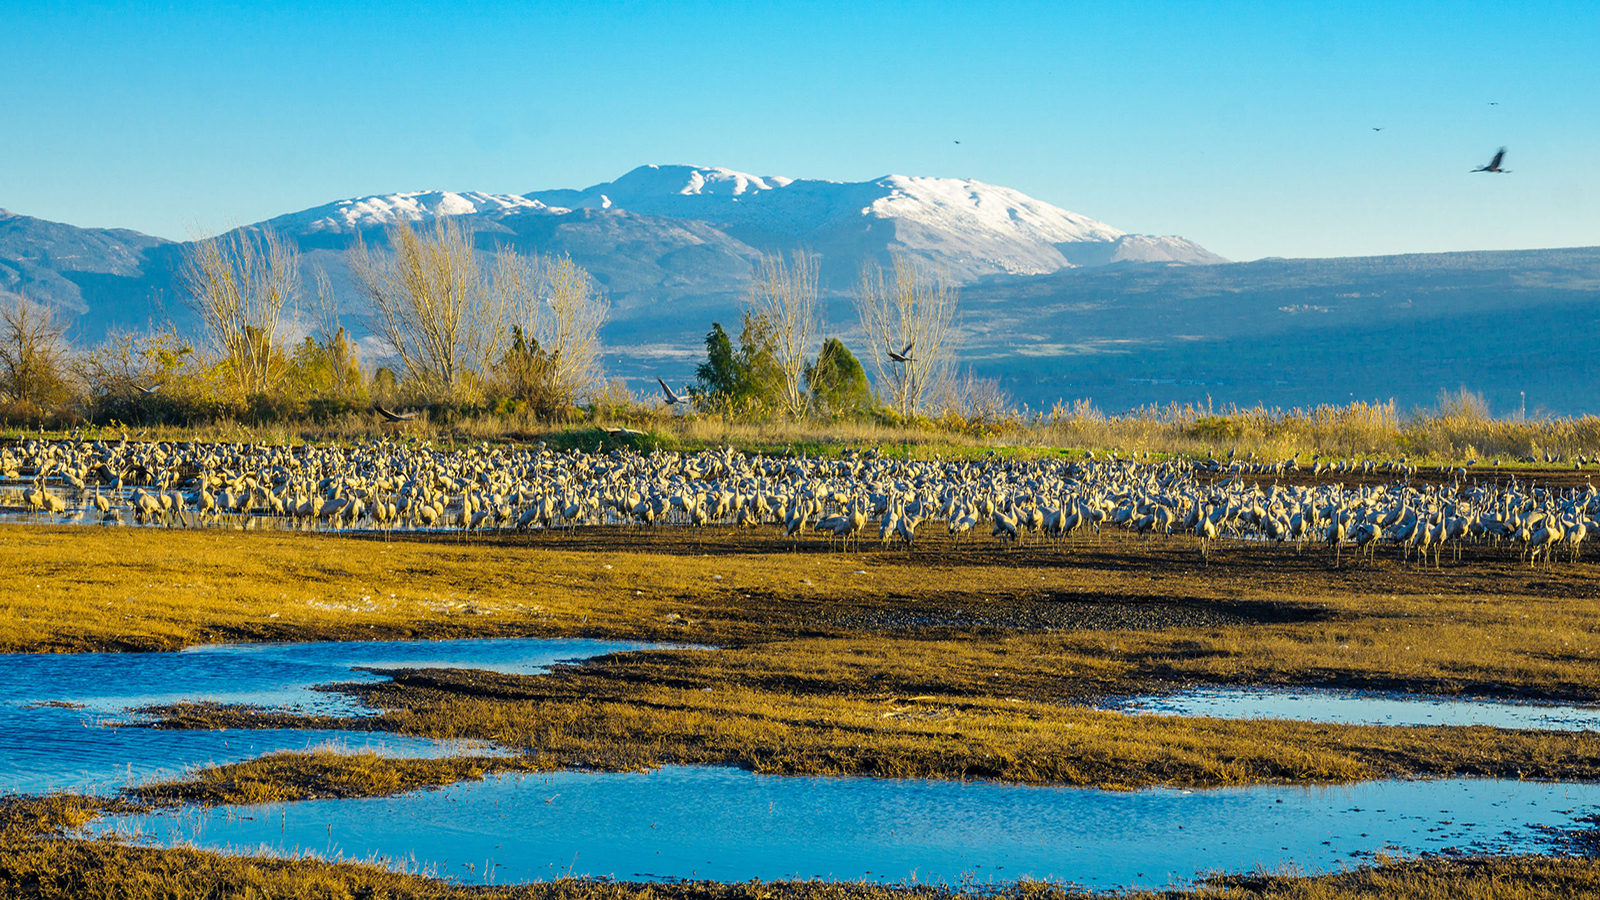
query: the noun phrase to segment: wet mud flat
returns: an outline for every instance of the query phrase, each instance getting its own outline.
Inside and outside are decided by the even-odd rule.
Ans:
[[[1456,775],[1589,779],[1580,761],[1595,758],[1593,737],[1465,728],[1341,730],[1313,722],[1280,724],[1108,715],[1084,706],[1112,694],[1202,686],[1386,685],[1436,693],[1595,700],[1594,667],[1582,639],[1594,629],[1593,567],[1588,561],[1531,570],[1511,554],[1485,555],[1435,571],[1389,559],[1335,568],[1326,554],[1267,547],[1226,548],[1203,566],[1192,540],[1115,534],[1058,548],[1042,542],[1002,551],[994,542],[954,541],[934,533],[917,549],[789,547],[767,534],[683,530],[577,531],[448,540],[436,536],[210,535],[212,539],[279,541],[297,555],[284,580],[312,572],[321,595],[371,577],[347,559],[376,560],[384,549],[405,555],[407,580],[451,577],[464,602],[489,612],[406,623],[412,634],[463,627],[657,638],[719,646],[721,650],[649,650],[558,668],[549,676],[465,667],[442,669],[379,659],[383,673],[351,688],[365,727],[415,739],[496,719],[537,724],[544,730],[500,732],[501,746],[556,752],[562,763],[631,770],[666,763],[741,765],[762,772],[837,774],[1048,783],[1104,776],[1099,760],[1122,759],[1148,783],[1325,782],[1397,783],[1374,760],[1412,759],[1431,784],[1479,783]],[[1395,822],[1428,837],[1415,852],[1561,852],[1549,833],[1582,834],[1587,828],[1583,803],[1563,803],[1511,825],[1515,842],[1480,841],[1455,814]],[[247,708],[223,705],[205,717],[180,705],[169,709],[173,725],[254,727]],[[258,618],[229,625],[241,636],[296,633],[314,620],[267,619],[265,604]],[[337,614],[347,634],[396,626],[352,599]],[[663,735],[690,736],[657,760],[619,750]],[[339,731],[355,719],[338,709],[306,709],[279,725],[322,716]],[[379,849],[341,837],[332,851],[357,856]],[[696,862],[683,875],[633,867],[644,876],[699,879]],[[43,693],[29,702],[76,701]],[[1069,737],[1097,728],[1094,741]],[[118,605],[118,621],[138,608]],[[189,538],[171,531],[174,549]]]
[[[1075,630],[1108,631],[1170,630],[1282,623],[1299,623],[1334,620],[1335,615],[1329,610],[1286,603],[1152,595],[1140,597],[1113,598],[1102,594],[1079,594],[1059,592],[1033,598],[954,600],[934,606],[902,606],[891,609],[865,610],[816,619],[821,626],[857,631],[997,632]]]

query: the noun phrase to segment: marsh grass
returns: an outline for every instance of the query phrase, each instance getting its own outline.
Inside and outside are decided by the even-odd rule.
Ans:
[[[962,672],[1004,673],[981,690],[1034,699],[1073,699],[1195,683],[1310,684],[1596,702],[1600,697],[1600,570],[1587,561],[1531,570],[1512,553],[1487,551],[1436,571],[1389,559],[1336,569],[1322,553],[1252,545],[1228,546],[1201,567],[1193,538],[1147,539],[1116,533],[1058,548],[1036,544],[1004,553],[990,541],[955,542],[935,531],[913,551],[871,548],[844,554],[755,532],[612,529],[459,539],[420,535],[392,539],[324,534],[0,526],[0,550],[11,576],[0,581],[0,650],[173,649],[203,642],[525,635],[653,639],[725,646],[770,645],[790,655],[786,664],[769,655],[763,666],[845,689],[922,691],[957,683],[978,689]]]
[[[929,418],[903,420],[889,412],[853,418],[745,421],[711,414],[676,415],[657,404],[634,402],[595,409],[566,420],[542,420],[525,411],[501,413],[424,409],[416,420],[398,427],[368,410],[348,411],[318,419],[263,421],[255,424],[227,419],[186,426],[84,426],[83,434],[112,440],[128,432],[147,440],[196,440],[339,443],[381,439],[425,440],[437,444],[544,440],[554,447],[610,450],[622,444],[646,452],[655,449],[694,451],[730,445],[747,452],[831,455],[871,446],[918,457],[971,458],[993,449],[1008,455],[1047,455],[1070,449],[1202,458],[1235,452],[1275,462],[1298,454],[1305,461],[1317,453],[1328,459],[1410,459],[1413,463],[1441,464],[1500,459],[1509,466],[1524,457],[1600,457],[1600,416],[1493,418],[1478,395],[1442,393],[1435,407],[1402,412],[1391,402],[1363,402],[1292,409],[1168,404],[1107,415],[1089,402],[1060,403],[1048,411],[989,409],[974,414],[953,408]],[[646,436],[622,440],[606,437],[597,427],[641,429]],[[0,438],[18,439],[42,433],[13,425]]]
[[[126,797],[149,803],[256,804],[318,799],[382,796],[480,779],[491,773],[541,771],[531,759],[518,757],[452,757],[440,759],[395,759],[369,753],[341,753],[328,750],[297,753],[275,753],[240,763],[200,769],[187,778],[141,785],[125,790]]]
[[[1391,560],[1335,569],[1323,555],[1262,546],[1229,546],[1202,567],[1192,539],[1143,539],[1115,532],[1060,548],[1035,544],[1004,553],[988,541],[955,542],[936,532],[912,551],[869,548],[848,554],[733,530],[607,529],[476,538],[201,531],[0,527],[0,548],[12,577],[0,582],[0,647],[11,650],[168,649],[204,641],[510,635],[656,638],[723,647],[617,655],[536,677],[433,670],[395,673],[395,681],[349,688],[380,714],[358,720],[268,720],[242,709],[169,707],[169,726],[304,724],[499,741],[520,755],[504,760],[400,761],[285,754],[159,787],[161,799],[212,802],[394,792],[517,766],[634,769],[669,763],[730,763],[765,772],[975,778],[1108,786],[1334,782],[1401,775],[1600,779],[1595,736],[1462,728],[1387,728],[1122,716],[1092,708],[1102,698],[1200,684],[1312,684],[1587,701],[1600,700],[1600,588],[1591,562],[1531,570],[1512,553],[1487,550],[1437,571]],[[84,841],[6,839],[0,849],[0,885],[27,885],[28,896],[447,896],[454,888],[369,867],[239,858]],[[1220,897],[1564,896],[1596,885],[1592,863],[1520,859],[1394,865],[1321,879],[1267,878],[1219,883]],[[834,896],[907,896],[862,885],[604,885],[556,882],[506,896]],[[1055,888],[1021,886],[1026,896],[1067,896]]]
[[[1491,728],[1349,726],[1285,721],[1242,721],[1127,714],[1007,695],[1018,684],[987,686],[987,672],[956,673],[915,693],[890,689],[859,693],[768,671],[762,663],[806,658],[820,647],[749,647],[731,662],[710,651],[651,654],[643,665],[626,655],[537,677],[448,670],[395,671],[393,682],[346,687],[382,715],[357,721],[259,714],[249,709],[178,705],[163,709],[163,727],[362,727],[435,738],[491,740],[523,752],[530,769],[570,768],[627,771],[670,765],[735,765],[766,774],[861,775],[896,778],[991,779],[1009,782],[1126,789],[1154,786],[1211,787],[1272,783],[1339,783],[1390,777],[1476,776],[1587,780],[1600,779],[1600,745],[1591,734],[1507,731]],[[386,770],[425,772],[439,784],[460,767],[487,764],[454,760],[378,762],[289,754],[272,757],[260,777],[294,786],[326,778],[330,762],[358,773],[380,765]],[[253,786],[232,793],[239,767],[226,767],[157,788],[163,796],[208,802],[251,802]],[[368,786],[381,794],[408,789],[406,780],[350,778],[346,791]],[[878,647],[915,653],[916,647]]]

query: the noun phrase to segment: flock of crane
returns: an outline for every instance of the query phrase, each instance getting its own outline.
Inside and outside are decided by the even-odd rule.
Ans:
[[[1418,484],[1415,468],[1402,462],[1316,463],[1313,483],[1285,484],[1298,462],[1151,461],[1092,454],[1071,459],[904,460],[854,450],[841,458],[749,456],[727,449],[696,454],[554,451],[541,444],[441,449],[424,443],[377,441],[350,446],[280,446],[240,443],[92,441],[28,440],[0,448],[0,500],[15,519],[187,526],[488,530],[647,525],[774,527],[797,540],[822,538],[849,546],[872,540],[911,546],[933,521],[960,541],[987,534],[1005,548],[1029,542],[1065,542],[1113,527],[1144,535],[1193,535],[1206,558],[1222,540],[1326,546],[1338,562],[1346,551],[1370,558],[1382,547],[1425,564],[1473,545],[1513,546],[1531,563],[1577,558],[1600,513],[1600,493],[1591,486],[1561,490],[1516,482],[1484,483],[1468,478],[1466,468],[1442,470],[1443,484]],[[1391,479],[1348,486],[1332,480],[1346,473]]]

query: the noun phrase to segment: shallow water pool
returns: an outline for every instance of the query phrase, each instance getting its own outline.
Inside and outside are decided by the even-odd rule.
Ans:
[[[278,750],[302,750],[327,744],[352,751],[371,750],[390,755],[427,756],[495,752],[486,744],[345,731],[269,730],[178,731],[116,726],[136,721],[128,709],[184,700],[250,704],[313,713],[352,715],[362,710],[346,695],[312,690],[318,684],[381,679],[355,668],[458,667],[527,674],[543,671],[552,663],[658,646],[644,643],[565,639],[482,639],[476,640],[352,642],[206,646],[165,653],[0,654],[0,791],[35,793],[62,790],[105,793],[133,783],[180,774],[191,767],[240,761]]]
[[[1469,726],[1479,725],[1510,729],[1569,731],[1600,730],[1600,707],[1366,692],[1313,688],[1208,687],[1191,689],[1167,695],[1132,698],[1113,707],[1123,712],[1237,719],[1281,719],[1341,724]]]
[[[916,780],[764,776],[729,768],[668,767],[648,773],[561,773],[503,777],[388,798],[186,810],[99,820],[95,833],[118,832],[158,843],[190,842],[209,849],[389,860],[391,865],[473,883],[509,883],[577,874],[632,880],[805,878],[960,883],[1046,878],[1097,888],[1186,884],[1203,871],[1241,871],[1291,864],[1319,872],[1367,861],[1374,852],[1547,851],[1555,840],[1545,829],[1573,828],[1600,803],[1600,786],[1488,780],[1389,781],[1323,788],[1265,787],[1195,791],[1164,789],[1129,792]]]

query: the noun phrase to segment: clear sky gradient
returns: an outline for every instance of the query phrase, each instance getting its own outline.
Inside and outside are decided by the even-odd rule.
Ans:
[[[389,4],[47,3],[0,0],[0,208],[77,225],[126,227],[175,239],[358,195],[425,189],[522,192],[605,182],[644,162],[718,165],[755,173],[856,182],[892,173],[965,177],[1007,186],[1128,231],[1183,235],[1231,259],[1600,245],[1600,3],[839,3],[439,3]],[[1467,174],[1506,144],[1508,175]]]

